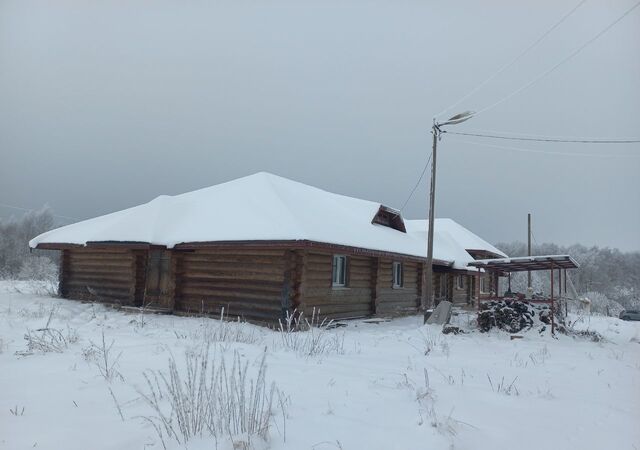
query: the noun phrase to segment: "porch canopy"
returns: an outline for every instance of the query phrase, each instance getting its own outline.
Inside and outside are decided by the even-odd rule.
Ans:
[[[526,301],[540,303],[549,303],[552,311],[555,311],[554,284],[554,271],[558,269],[557,285],[558,283],[558,295],[562,297],[562,291],[566,292],[566,269],[576,268],[579,267],[576,261],[568,255],[545,255],[541,256],[530,256],[510,258],[505,258],[477,260],[467,264],[478,269],[478,277],[481,270],[496,272],[500,276],[508,276],[509,280],[509,291],[511,291],[511,272],[535,271],[548,270],[550,275],[550,296],[547,298],[536,298],[538,299],[527,298]],[[478,291],[478,308],[482,301],[500,300],[500,297],[489,297],[484,299],[480,298],[480,294]],[[555,334],[555,314],[551,313],[551,333]],[[515,297],[520,300],[525,300],[524,295],[520,294]],[[498,290],[497,279],[495,289]],[[563,270],[565,273],[564,277],[562,275]],[[563,278],[564,278],[564,290],[563,287]]]
[[[556,269],[564,269],[579,268],[578,264],[570,255],[544,255],[542,256],[531,256],[478,260],[468,263],[468,266],[483,268],[486,270],[504,273],[528,271],[532,271]]]

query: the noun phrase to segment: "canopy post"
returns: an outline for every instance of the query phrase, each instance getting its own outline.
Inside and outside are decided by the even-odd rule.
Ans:
[[[551,316],[551,334],[553,335],[555,334],[555,330],[554,311],[555,310],[554,303],[554,266],[553,262],[551,262],[550,267],[550,288]]]
[[[479,312],[480,310],[480,277],[481,271],[480,267],[477,268],[476,283],[476,298],[477,308]]]

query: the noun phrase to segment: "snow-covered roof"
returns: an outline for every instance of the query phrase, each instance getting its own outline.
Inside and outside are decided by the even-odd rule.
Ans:
[[[575,268],[579,267],[578,263],[569,255],[538,255],[534,256],[527,256],[519,257],[477,260],[469,264],[476,267],[483,267],[502,270],[509,272],[543,270],[548,270],[551,268]]]
[[[475,260],[467,250],[479,250],[493,253],[502,256],[507,257],[507,255],[450,218],[436,218],[434,226],[434,253],[433,257],[436,259],[444,259],[448,261],[453,261],[453,267],[459,269],[467,269],[467,265]],[[408,233],[415,235],[419,239],[426,244],[428,227],[428,221],[423,219],[413,220],[405,220],[405,224]]]
[[[382,204],[336,194],[268,173],[261,172],[214,186],[174,196],[160,196],[145,204],[62,227],[40,235],[30,241],[30,246],[34,248],[40,244],[74,244],[85,245],[91,242],[138,242],[171,247],[183,243],[234,241],[257,241],[304,240],[355,247],[426,258],[426,236],[425,221],[407,221],[407,233],[380,224],[372,224],[372,220]],[[434,259],[450,262],[456,267],[462,268],[472,259],[458,241],[474,244],[470,247],[478,250],[478,245],[493,248],[487,243],[450,219],[437,219]]]

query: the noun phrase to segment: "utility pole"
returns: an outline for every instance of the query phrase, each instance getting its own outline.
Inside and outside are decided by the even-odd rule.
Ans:
[[[427,258],[425,270],[425,289],[424,322],[426,323],[428,317],[427,310],[433,303],[433,243],[435,216],[435,202],[437,145],[442,133],[440,127],[446,125],[452,125],[464,122],[473,116],[474,112],[467,111],[462,113],[455,115],[443,123],[437,123],[434,118],[432,129],[433,138],[432,149],[432,165],[429,203],[427,251]]]
[[[528,256],[531,256],[531,213],[528,213]],[[531,288],[532,284],[531,273],[531,271],[528,271],[527,280],[528,278],[528,288]]]
[[[432,146],[432,164],[430,190],[429,201],[428,231],[427,248],[426,277],[426,281],[425,285],[426,291],[426,301],[425,310],[433,305],[433,240],[434,230],[435,208],[436,167],[437,147],[437,143],[439,139],[440,131],[438,124],[434,121],[432,128],[433,141]]]

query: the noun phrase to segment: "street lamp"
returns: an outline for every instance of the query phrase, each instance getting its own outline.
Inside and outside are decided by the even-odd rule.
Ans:
[[[437,143],[439,140],[442,132],[440,127],[448,125],[453,125],[461,123],[473,117],[474,112],[470,111],[454,115],[445,122],[439,123],[434,119],[432,130],[433,137],[432,154],[432,168],[429,203],[428,230],[427,252],[426,275],[426,304],[424,310],[424,323],[428,317],[425,308],[432,304],[433,300],[433,241],[434,229],[435,207],[436,167],[436,157]]]

